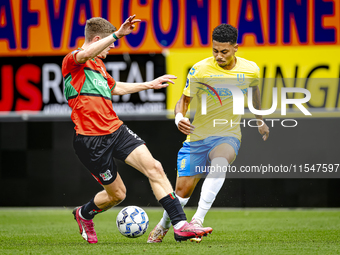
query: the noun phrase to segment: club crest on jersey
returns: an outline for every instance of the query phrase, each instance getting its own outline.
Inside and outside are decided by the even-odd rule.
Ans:
[[[106,172],[102,173],[100,173],[101,178],[105,181],[107,181],[111,179],[112,177],[111,171],[108,169]]]
[[[245,74],[237,74],[237,81],[240,83],[244,83],[245,81]]]

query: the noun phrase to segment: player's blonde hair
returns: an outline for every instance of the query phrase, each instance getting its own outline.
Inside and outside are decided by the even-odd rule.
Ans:
[[[110,22],[103,18],[99,17],[95,17],[86,21],[85,30],[85,40],[86,42],[90,42],[95,36],[99,36],[103,38],[111,34],[117,30],[115,26],[113,26]]]

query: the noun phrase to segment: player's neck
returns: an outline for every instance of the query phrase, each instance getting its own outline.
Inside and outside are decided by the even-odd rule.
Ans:
[[[229,65],[224,66],[223,69],[227,70],[231,70],[236,66],[237,60],[236,56],[235,55],[232,61],[231,61]]]
[[[84,50],[89,47],[89,44],[87,43],[85,43],[80,47]]]

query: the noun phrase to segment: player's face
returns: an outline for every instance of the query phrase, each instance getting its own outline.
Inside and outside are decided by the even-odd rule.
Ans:
[[[106,58],[109,53],[109,51],[115,47],[113,42],[111,45],[110,45],[101,52],[98,56],[99,58],[104,59]]]
[[[235,62],[235,52],[237,52],[238,48],[238,44],[234,43],[236,44],[231,45],[230,43],[226,42],[218,42],[213,40],[213,55],[216,61],[219,66],[225,69],[230,69],[234,66]]]
[[[101,52],[98,56],[100,58],[105,59],[106,57],[109,53],[109,51],[115,47],[113,42],[111,45],[110,45]]]
[[[109,51],[115,47],[113,42],[111,45],[110,45],[101,52],[98,56],[99,57],[103,59],[107,58],[106,57],[109,53]]]

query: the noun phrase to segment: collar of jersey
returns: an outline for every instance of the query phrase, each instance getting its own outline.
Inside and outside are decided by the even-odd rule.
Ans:
[[[231,71],[236,70],[234,69],[238,66],[239,62],[237,57],[235,56],[236,61],[235,65],[231,70],[227,70],[223,68],[218,65],[216,60],[215,59],[214,57],[214,64],[221,69],[223,69],[225,71]]]

